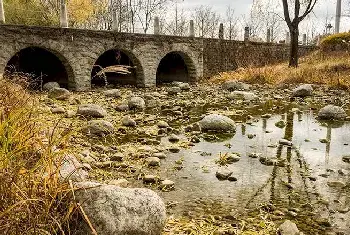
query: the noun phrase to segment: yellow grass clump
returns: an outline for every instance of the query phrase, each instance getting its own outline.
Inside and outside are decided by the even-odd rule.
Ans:
[[[0,77],[0,234],[5,234],[9,235],[16,234],[67,234],[71,217],[75,207],[68,204],[69,185],[59,180],[59,163],[63,156],[65,151],[65,143],[69,135],[64,135],[54,128],[53,130],[47,131],[49,128],[43,123],[36,120],[38,112],[38,101],[23,88],[26,82],[10,81]]]
[[[250,67],[246,68],[239,68],[238,70],[229,72],[224,72],[212,78],[212,81],[218,83],[231,80],[237,80],[249,83],[266,84],[274,85],[306,83],[314,84],[327,85],[331,87],[345,88],[346,89],[350,87],[350,56],[346,54],[327,54],[320,52],[316,52],[301,59],[298,68],[290,68],[287,63],[283,63],[275,65],[270,65],[257,68]]]

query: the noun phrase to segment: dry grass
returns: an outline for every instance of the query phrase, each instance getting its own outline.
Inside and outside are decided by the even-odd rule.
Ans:
[[[0,78],[0,234],[65,234],[69,233],[69,224],[72,214],[75,210],[75,205],[68,205],[66,200],[69,193],[69,185],[60,182],[58,173],[60,160],[65,153],[65,146],[68,136],[58,132],[58,128],[49,128],[43,123],[36,120],[38,112],[36,108],[38,103],[34,97],[27,93],[23,86],[27,86],[24,80],[13,82]]]
[[[217,76],[213,77],[211,80],[218,83],[230,80],[240,80],[248,83],[269,84],[273,85],[290,84],[306,83],[327,85],[332,87],[349,88],[350,86],[350,56],[347,54],[327,54],[319,52],[316,52],[311,55],[305,57],[300,60],[300,64],[298,68],[289,68],[287,63],[283,63],[275,65],[271,65],[258,68],[241,68],[235,71],[221,73]]]

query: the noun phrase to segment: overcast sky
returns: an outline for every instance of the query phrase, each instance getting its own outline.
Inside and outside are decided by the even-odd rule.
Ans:
[[[189,11],[197,6],[203,5],[207,5],[212,7],[214,11],[220,12],[224,17],[226,10],[227,6],[230,5],[235,9],[236,17],[240,18],[243,15],[248,15],[254,0],[183,0],[185,1],[178,0],[179,4],[179,8],[183,8],[185,11]],[[334,27],[335,10],[336,6],[336,0],[319,0],[312,17],[313,25],[317,25],[317,30],[320,34],[324,30],[326,22],[326,18]],[[349,31],[350,27],[350,18],[343,16],[341,23],[341,31]],[[343,0],[343,14],[346,14],[348,7],[348,0]],[[310,23],[304,22],[304,30],[308,29]],[[282,1],[280,0],[274,0],[277,1]]]

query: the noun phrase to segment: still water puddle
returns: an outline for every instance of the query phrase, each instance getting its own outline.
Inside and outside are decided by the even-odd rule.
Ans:
[[[348,189],[337,189],[327,186],[328,181],[341,181],[345,183],[349,182],[349,177],[338,173],[339,169],[350,170],[350,164],[342,162],[342,156],[350,153],[350,123],[322,123],[317,120],[311,110],[301,114],[289,112],[285,114],[273,116],[267,119],[258,119],[250,124],[244,123],[237,124],[236,134],[230,139],[220,142],[201,142],[190,149],[171,156],[166,160],[166,170],[162,171],[163,176],[176,182],[176,190],[162,194],[167,201],[175,200],[179,203],[178,210],[182,212],[191,209],[191,201],[206,200],[210,199],[223,201],[237,208],[251,208],[263,203],[272,203],[284,208],[299,208],[309,204],[313,209],[306,210],[321,213],[316,205],[321,202],[337,200],[338,204],[350,205],[350,194]],[[220,154],[229,153],[240,153],[241,158],[238,162],[225,166],[234,173],[231,175],[237,178],[237,182],[219,181],[214,173],[221,167],[216,162]],[[262,165],[258,158],[249,158],[250,153],[257,153],[264,157],[286,161],[285,167]],[[278,143],[282,139],[292,140],[293,148]],[[274,124],[283,119],[287,125],[283,128],[278,128]],[[179,164],[183,166],[181,170],[176,170]],[[342,225],[350,227],[349,221]]]

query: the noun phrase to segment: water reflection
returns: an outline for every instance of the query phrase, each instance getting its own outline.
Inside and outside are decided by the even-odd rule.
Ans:
[[[316,120],[312,112],[298,113],[288,112],[284,115],[277,115],[267,119],[261,119],[252,125],[240,124],[235,136],[223,142],[201,142],[189,150],[170,156],[166,161],[167,169],[161,173],[163,177],[173,179],[176,183],[176,190],[162,194],[166,200],[176,200],[180,202],[179,210],[189,210],[188,201],[195,200],[199,198],[206,199],[222,200],[236,208],[253,208],[262,203],[270,203],[282,208],[299,208],[297,213],[304,214],[311,213],[313,207],[322,195],[327,196],[327,190],[323,190],[326,185],[326,179],[318,176],[329,168],[338,169],[348,167],[341,159],[342,155],[347,154],[350,150],[349,146],[344,144],[350,143],[350,125],[346,123],[333,123],[326,125]],[[219,167],[215,162],[219,153],[234,152],[241,154],[241,161],[227,166],[238,180],[237,182],[219,181],[215,178],[215,173]],[[260,160],[247,157],[252,153],[259,153],[263,157],[270,158],[281,164],[269,166],[261,164]],[[183,163],[184,169],[179,171],[173,170],[174,162],[182,155],[185,159]],[[285,139],[293,142],[293,148],[279,143],[279,139]],[[286,122],[285,128],[279,129],[274,124],[282,119]],[[329,141],[325,144],[320,142],[322,135]],[[252,139],[248,139],[248,134],[257,135]],[[309,206],[305,211],[305,205]],[[228,144],[232,148],[227,148]],[[204,152],[212,154],[202,154]],[[204,173],[203,168],[207,169]]]

